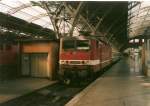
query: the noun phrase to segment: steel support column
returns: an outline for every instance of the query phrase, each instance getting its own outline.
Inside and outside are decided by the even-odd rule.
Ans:
[[[78,17],[89,27],[90,31],[94,32],[95,30],[94,26],[90,25],[88,21],[87,21],[80,13]],[[69,8],[69,5],[65,4],[66,11],[72,16],[70,17],[73,17],[75,12],[75,9],[71,8],[73,9]]]
[[[145,46],[144,50],[145,49],[144,51],[145,55],[144,53],[145,57],[145,65],[144,69],[146,70],[143,70],[145,74],[145,75],[150,76],[150,39],[146,39],[145,42],[144,46]]]
[[[57,38],[59,38],[59,31],[56,24],[57,24],[55,21],[54,17],[50,14],[51,11],[46,3],[43,2],[43,5],[45,9],[46,10],[50,20],[51,20],[55,33]]]
[[[71,23],[72,27],[70,30],[70,36],[74,35],[73,34],[74,28],[77,23],[77,22],[79,18],[80,12],[83,8],[84,7],[83,4],[84,4],[83,1],[81,1],[74,14],[74,17]]]
[[[150,76],[150,36],[149,38],[150,34],[150,27],[147,27],[147,28],[144,33],[143,38],[144,36],[144,43],[142,47],[142,69],[144,70],[142,70],[144,74],[144,75],[149,76]]]

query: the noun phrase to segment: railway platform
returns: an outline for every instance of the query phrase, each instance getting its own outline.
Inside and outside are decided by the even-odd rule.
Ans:
[[[0,82],[0,104],[8,101],[19,97],[32,92],[34,91],[42,88],[52,84],[56,82],[55,81],[51,81],[47,79],[33,78],[17,78],[19,79]]]
[[[66,106],[150,106],[150,78],[142,76],[140,70],[141,72],[139,60],[128,58],[123,58],[117,63],[113,66],[106,72],[85,89],[74,97],[74,98],[67,103]]]

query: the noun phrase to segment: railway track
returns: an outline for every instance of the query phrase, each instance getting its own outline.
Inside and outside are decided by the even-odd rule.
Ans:
[[[74,85],[70,86],[64,85],[60,83],[54,83],[56,84],[51,85],[36,91],[26,95],[12,100],[2,104],[0,104],[0,106],[63,106],[78,93],[86,87],[89,83],[84,84],[81,86],[72,86]]]

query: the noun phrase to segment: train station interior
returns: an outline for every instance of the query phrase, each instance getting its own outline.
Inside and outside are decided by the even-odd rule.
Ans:
[[[150,1],[75,1],[71,1],[27,0],[0,0],[0,106],[150,106],[150,27]]]

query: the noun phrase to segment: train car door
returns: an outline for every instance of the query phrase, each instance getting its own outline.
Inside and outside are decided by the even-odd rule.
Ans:
[[[39,77],[44,78],[49,77],[49,74],[47,66],[47,60],[48,54],[46,53],[39,53],[35,54],[31,54],[31,76],[34,77]]]
[[[30,74],[30,55],[28,54],[23,54],[22,57],[21,61],[23,62],[21,62],[22,66],[21,75],[25,76],[29,76]]]

